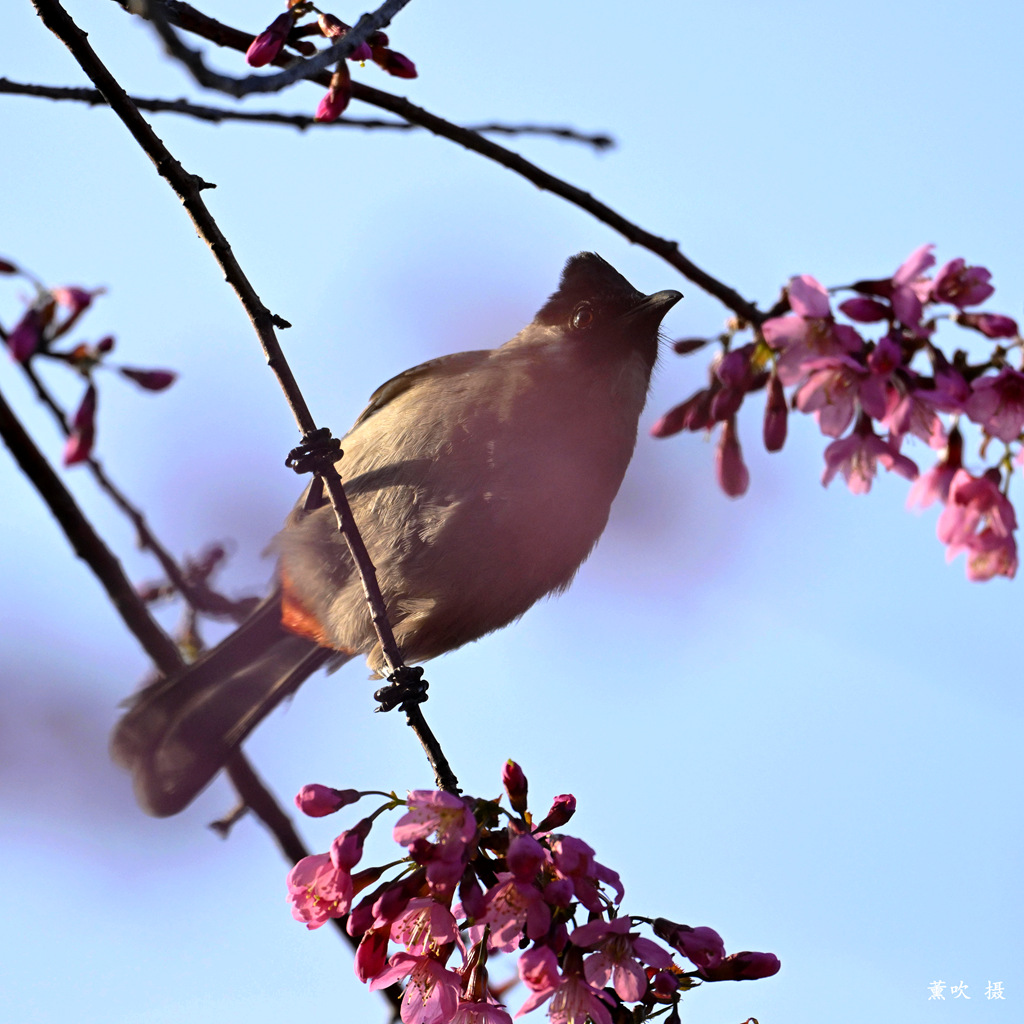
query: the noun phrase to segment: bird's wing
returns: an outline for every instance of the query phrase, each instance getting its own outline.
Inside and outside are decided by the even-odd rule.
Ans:
[[[354,427],[361,424],[398,396],[412,388],[422,379],[429,376],[433,380],[440,378],[459,375],[491,357],[493,350],[480,350],[442,356],[428,361],[406,370],[387,381],[374,391],[367,406],[355,421]]]

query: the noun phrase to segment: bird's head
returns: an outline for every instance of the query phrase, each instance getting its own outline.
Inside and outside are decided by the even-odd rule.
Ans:
[[[623,345],[642,354],[649,367],[653,367],[657,354],[659,328],[664,315],[683,296],[676,290],[665,290],[649,295],[642,294],[608,263],[595,253],[583,252],[569,258],[564,268],[559,286],[536,315],[534,324],[562,331],[567,339],[581,342],[596,355],[611,350],[621,352]]]

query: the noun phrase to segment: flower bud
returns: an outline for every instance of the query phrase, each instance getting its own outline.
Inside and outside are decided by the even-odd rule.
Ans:
[[[341,808],[357,801],[360,796],[360,792],[352,789],[340,790],[318,784],[311,784],[303,787],[295,798],[295,804],[306,816],[321,817],[336,812]]]
[[[731,497],[738,497],[743,495],[749,487],[749,472],[744,462],[734,419],[729,419],[723,425],[715,455],[716,473],[719,484],[724,492]]]
[[[774,372],[769,380],[763,427],[763,437],[766,450],[770,452],[780,451],[783,447],[786,439],[788,410],[786,398],[782,383]]]
[[[502,768],[502,781],[512,809],[521,816],[527,809],[528,781],[521,767],[514,761],[508,760]]]
[[[509,870],[519,882],[532,882],[546,859],[546,852],[540,843],[531,835],[523,834],[515,837],[510,843],[506,859]]]
[[[124,376],[146,390],[157,391],[163,390],[170,386],[177,378],[177,374],[172,371],[164,370],[143,370],[124,367],[120,367],[119,372]]]
[[[246,52],[245,59],[248,64],[253,67],[260,67],[270,64],[278,55],[295,23],[295,19],[292,13],[287,12],[280,15],[262,32],[255,37]]]
[[[780,970],[781,964],[777,956],[770,953],[743,951],[724,958],[716,967],[702,967],[698,973],[708,981],[738,980],[754,980],[772,976]]]
[[[547,815],[536,828],[536,831],[543,832],[551,831],[562,826],[570,820],[576,811],[576,798],[570,794],[564,794],[555,797],[552,805]]]
[[[95,418],[97,395],[95,387],[90,383],[72,421],[72,429],[65,445],[63,456],[63,465],[70,466],[85,461],[91,453],[95,438]]]
[[[363,844],[372,827],[373,822],[371,818],[364,818],[354,827],[341,833],[333,842],[330,853],[332,863],[336,868],[348,871],[360,860],[363,850]]]

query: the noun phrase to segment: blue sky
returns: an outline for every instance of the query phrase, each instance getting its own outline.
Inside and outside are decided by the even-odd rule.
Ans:
[[[881,478],[866,499],[819,483],[825,439],[795,419],[782,455],[759,452],[756,409],[739,422],[753,478],[746,498],[730,502],[712,482],[712,446],[696,435],[654,442],[645,429],[703,380],[701,357],[662,356],[635,459],[604,539],[565,597],[539,605],[514,627],[431,664],[430,718],[468,792],[495,794],[506,756],[525,766],[536,801],[571,790],[580,806],[571,828],[623,875],[628,910],[717,928],[729,948],[774,950],[784,969],[767,982],[704,986],[683,1003],[686,1022],[865,1020],[985,1022],[1004,1018],[1024,996],[1020,802],[1019,582],[968,583],[934,537],[935,512],[906,513],[904,480]],[[414,3],[390,30],[393,45],[417,61],[420,79],[398,83],[369,66],[355,75],[456,121],[544,122],[612,132],[620,145],[606,154],[545,139],[506,139],[510,147],[618,209],[763,306],[792,273],[810,273],[828,285],[889,273],[920,243],[991,268],[998,291],[988,307],[1020,318],[1024,302],[1019,45],[1024,19],[1017,4],[748,4]],[[99,1023],[385,1019],[386,1010],[353,979],[349,955],[329,932],[306,933],[284,906],[284,864],[257,825],[244,821],[224,844],[203,827],[232,801],[220,782],[179,818],[154,822],[135,808],[126,779],[106,761],[106,734],[147,662],[9,459],[4,474],[1,757],[0,990],[11,1021]],[[499,167],[431,135],[211,126],[154,114],[154,126],[186,168],[219,186],[204,195],[265,302],[294,325],[282,338],[315,416],[341,434],[382,379],[435,354],[502,343],[534,314],[571,252],[596,249],[644,291],[678,287],[687,296],[665,320],[670,337],[717,333],[726,312],[656,257]],[[181,381],[158,397],[108,378],[101,392],[99,455],[176,552],[226,540],[234,555],[221,583],[233,595],[260,592],[271,570],[260,554],[302,486],[281,466],[295,429],[244,316],[169,190],[108,111],[6,95],[0,105],[0,251],[51,283],[109,288],[74,337],[116,336],[124,363],[178,369]],[[356,666],[312,682],[250,741],[251,758],[284,799],[308,781],[398,790],[430,784],[423,758],[397,718],[370,714],[370,683]],[[108,2],[67,5],[129,92],[218,103],[165,60],[145,25]],[[83,75],[22,0],[0,12],[6,78],[50,84],[85,85]],[[67,479],[136,580],[158,573],[81,472]],[[61,444],[13,366],[0,362],[0,386],[53,456]],[[278,9],[221,0],[202,9],[229,23],[258,30]],[[307,85],[282,98],[249,100],[245,108],[312,112],[321,90]],[[932,981],[965,982],[968,999],[927,1000]],[[327,848],[335,823],[303,825],[310,846]],[[0,317],[9,324],[17,309],[18,286],[0,290]],[[56,372],[47,375],[69,404],[80,387]],[[1005,1001],[985,999],[986,983],[1003,982]],[[221,53],[217,66],[241,74],[241,61]]]

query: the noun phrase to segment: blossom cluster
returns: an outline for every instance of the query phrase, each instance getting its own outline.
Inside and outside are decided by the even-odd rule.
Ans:
[[[86,289],[75,286],[48,288],[10,260],[0,259],[0,275],[21,277],[31,285],[34,293],[26,299],[23,315],[9,331],[0,327],[0,336],[14,360],[27,366],[36,358],[41,357],[62,362],[77,372],[85,380],[86,390],[68,424],[68,434],[63,454],[63,464],[68,466],[83,462],[90,457],[95,442],[96,430],[97,391],[92,374],[97,367],[113,370],[146,391],[162,391],[176,380],[176,374],[168,370],[143,369],[111,364],[107,358],[115,346],[115,338],[109,334],[95,343],[79,342],[66,349],[55,348],[56,343],[66,337],[104,288]]]
[[[407,1024],[512,1024],[510,1015],[498,999],[510,985],[494,986],[488,979],[488,961],[496,955],[518,953],[518,978],[529,992],[516,1017],[544,1005],[555,1024],[609,1024],[624,1017],[639,1022],[669,1011],[676,1018],[681,993],[703,982],[765,978],[778,972],[781,963],[773,954],[745,951],[728,955],[716,930],[620,913],[624,890],[618,874],[595,859],[595,851],[580,839],[557,832],[576,812],[572,795],[557,796],[547,814],[535,823],[527,807],[528,782],[520,767],[510,760],[501,773],[509,804],[436,791],[413,791],[405,801],[386,793],[387,802],[335,839],[329,852],[306,857],[291,869],[286,883],[293,916],[312,930],[338,917],[357,943],[355,974],[375,990],[404,980],[400,1019]],[[358,868],[365,841],[378,815],[400,806],[406,807],[392,834],[406,854],[387,866]],[[300,809],[314,817],[332,813],[370,794],[315,785],[304,787],[295,800]],[[661,942],[639,934],[645,924]]]
[[[318,33],[334,44],[350,33],[352,27],[331,14],[319,12],[309,0],[290,0],[287,10],[272,21],[270,25],[254,38],[245,55],[246,62],[253,67],[262,67],[274,62],[286,44],[305,56],[311,56],[317,49],[302,36]],[[390,48],[388,35],[378,29],[355,48],[346,59],[362,64],[370,60],[391,76],[408,79],[417,77],[416,65],[403,54]],[[314,119],[326,123],[336,121],[346,108],[352,96],[352,79],[346,60],[341,60],[332,75],[329,90],[320,101]],[[318,14],[315,24],[300,25],[301,18],[312,13]]]
[[[717,479],[727,495],[740,496],[750,483],[738,436],[736,416],[746,396],[764,390],[763,440],[767,451],[779,451],[785,443],[789,410],[813,415],[822,433],[833,440],[825,448],[824,486],[840,473],[853,493],[868,493],[879,465],[914,482],[907,501],[910,506],[944,505],[936,530],[950,560],[964,552],[969,580],[1014,576],[1017,567],[1016,516],[1007,494],[1014,467],[1024,461],[1024,380],[1021,339],[1017,321],[1000,313],[968,311],[993,295],[990,271],[959,258],[948,261],[932,278],[925,273],[936,264],[932,244],[917,248],[889,278],[865,280],[832,291],[853,293],[837,306],[847,323],[836,318],[829,291],[808,274],[790,279],[780,311],[757,326],[752,340],[738,344],[739,322],[719,339],[723,348],[711,365],[708,385],[661,417],[651,431],[657,437],[721,426],[716,452]],[[936,331],[947,320],[986,340],[984,358],[972,363],[963,348],[947,356],[937,344]],[[992,460],[974,475],[963,464],[964,441],[962,428],[969,420],[981,430],[980,460]],[[936,453],[936,462],[923,474],[903,450],[905,440],[915,436]],[[687,353],[705,345],[705,338],[676,342],[678,352]],[[877,325],[878,338],[865,338],[866,325]]]

